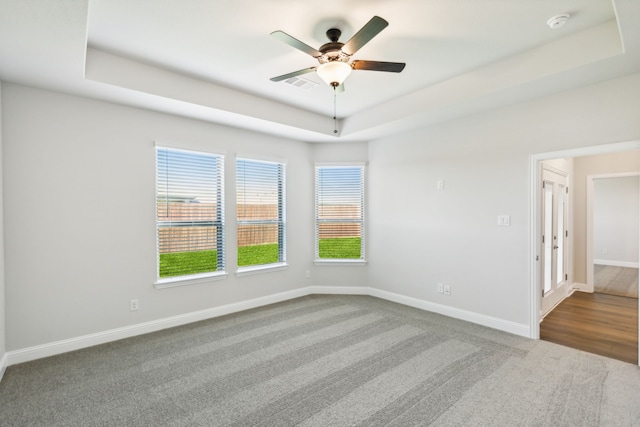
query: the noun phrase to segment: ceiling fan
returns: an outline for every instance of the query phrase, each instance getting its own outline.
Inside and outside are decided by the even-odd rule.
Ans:
[[[364,70],[400,73],[404,68],[406,63],[359,60],[350,60],[352,55],[354,54],[380,32],[390,24],[381,17],[375,16],[364,25],[350,40],[345,43],[338,42],[342,31],[334,27],[327,30],[326,34],[330,42],[324,44],[317,50],[282,31],[273,31],[271,36],[317,59],[320,65],[306,68],[269,79],[272,81],[277,82],[314,71],[329,85],[339,92],[344,90],[344,80],[348,77],[352,70]]]

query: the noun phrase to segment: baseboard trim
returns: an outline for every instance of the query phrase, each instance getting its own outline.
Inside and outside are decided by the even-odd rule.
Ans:
[[[439,304],[378,289],[369,287],[337,287],[313,286],[310,293],[315,294],[328,294],[367,295],[408,306],[466,321],[528,338],[530,337],[530,328],[526,325],[515,323],[465,310]]]
[[[309,286],[309,294],[323,294],[346,295],[366,295],[371,296],[372,294],[373,288],[365,287],[357,287],[327,286]]]
[[[602,265],[620,267],[635,268],[639,268],[640,264],[637,262],[622,261],[608,260],[594,259],[593,262],[596,265]]]
[[[427,301],[369,287],[314,286],[310,286],[272,295],[166,318],[59,341],[7,352],[0,362],[0,374],[3,374],[7,366],[56,355],[126,338],[132,337],[194,322],[222,316],[313,294],[360,295],[367,295],[416,308],[436,313],[525,337],[530,337],[530,328],[525,325]]]
[[[311,293],[307,287],[226,305],[170,317],[154,321],[147,322],[59,341],[8,352],[5,356],[7,360],[7,366],[56,355],[118,340],[161,330],[221,316],[280,302],[308,295]]]
[[[585,283],[577,282],[572,282],[571,287],[572,289],[585,292],[588,287],[589,286]]]
[[[0,360],[0,380],[1,382],[8,365],[8,356],[5,352]]]
[[[427,311],[436,313],[488,327],[528,338],[530,337],[530,327],[526,325],[497,318],[453,307],[443,305],[382,290],[373,288],[368,288],[372,291],[370,295],[376,297]]]

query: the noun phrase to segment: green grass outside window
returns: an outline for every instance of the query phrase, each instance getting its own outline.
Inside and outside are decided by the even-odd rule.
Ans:
[[[207,250],[206,251],[170,253],[160,254],[160,278],[181,276],[213,272],[217,270],[217,250]],[[357,237],[340,238],[321,239],[319,243],[319,255],[321,259],[361,259],[361,239]],[[238,248],[238,266],[242,267],[249,266],[270,264],[278,262],[278,244],[264,244],[262,245],[246,246]]]
[[[343,237],[341,238],[336,238],[320,239],[319,244],[319,259],[361,259],[361,237]]]
[[[278,251],[278,243],[274,244],[267,244],[238,247],[238,267],[269,264],[279,262]]]
[[[181,252],[160,254],[160,278],[172,277],[213,272],[217,270],[217,250],[206,250],[195,252]],[[240,247],[238,251],[238,266],[247,266],[269,264],[278,262],[278,244],[264,244],[260,245]]]
[[[160,254],[160,261],[159,274],[160,278],[188,275],[212,272],[217,270],[217,250],[206,250],[195,252],[180,252]]]

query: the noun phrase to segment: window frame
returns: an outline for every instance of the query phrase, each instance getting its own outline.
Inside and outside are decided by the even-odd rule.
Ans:
[[[282,270],[287,268],[286,233],[287,226],[286,215],[286,174],[287,165],[286,161],[275,159],[267,159],[249,155],[237,154],[235,164],[236,218],[236,222],[237,242],[241,225],[277,224],[278,228],[277,245],[278,243],[278,261],[272,263],[262,264],[257,264],[244,266],[236,265],[236,275],[241,276],[270,271]],[[278,218],[275,220],[240,220],[238,217],[239,208],[242,204],[238,198],[238,187],[240,176],[238,172],[238,163],[241,161],[277,165],[279,178],[276,184],[277,188],[277,214]],[[239,250],[240,246],[236,244],[236,255],[239,255]],[[238,256],[235,263],[238,264]]]
[[[314,171],[314,237],[314,261],[315,265],[363,265],[367,264],[366,253],[366,162],[323,162],[315,164]],[[345,222],[353,223],[357,221],[360,225],[360,258],[320,258],[319,250],[320,236],[319,224],[322,222],[319,216],[319,176],[318,171],[323,168],[360,168],[360,175],[361,179],[360,188],[360,217],[358,221],[351,219]],[[336,221],[335,217],[330,221]],[[338,222],[341,219],[337,218]]]
[[[226,239],[225,202],[225,153],[219,152],[156,141],[155,146],[155,227],[156,249],[156,279],[154,283],[155,289],[161,289],[214,280],[219,280],[227,277],[226,266]],[[160,277],[160,232],[161,224],[176,222],[191,222],[189,221],[158,221],[158,201],[161,195],[158,190],[159,182],[159,159],[158,154],[160,150],[179,152],[216,157],[216,186],[215,190],[216,204],[216,219],[208,222],[216,228],[216,242],[217,270],[208,272],[164,277]]]

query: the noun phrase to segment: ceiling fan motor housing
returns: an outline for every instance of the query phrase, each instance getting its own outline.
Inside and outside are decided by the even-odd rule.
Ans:
[[[323,54],[316,59],[322,64],[329,62],[337,61],[348,62],[350,56],[343,52],[342,49],[345,43],[338,42],[341,33],[340,29],[332,28],[326,31],[327,38],[331,41],[323,45],[319,48],[319,52]]]

